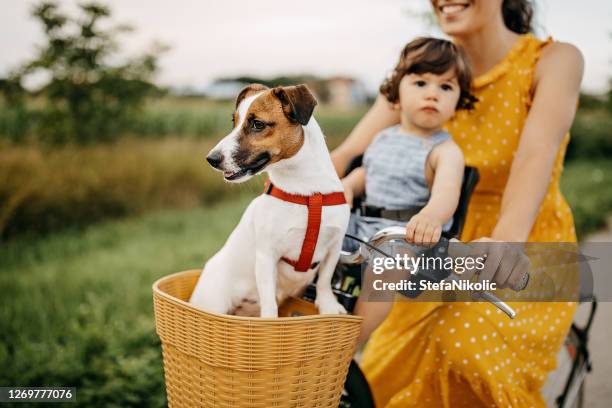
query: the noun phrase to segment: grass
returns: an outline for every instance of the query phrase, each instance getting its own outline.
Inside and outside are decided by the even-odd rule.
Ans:
[[[160,347],[154,331],[151,285],[157,278],[175,271],[202,267],[205,259],[218,249],[237,221],[249,198],[249,194],[241,194],[237,199],[209,209],[155,213],[139,218],[102,223],[81,232],[65,232],[37,241],[16,240],[1,246],[0,254],[0,340],[0,384],[19,386],[76,386],[79,404],[85,406],[149,407],[166,406]]]

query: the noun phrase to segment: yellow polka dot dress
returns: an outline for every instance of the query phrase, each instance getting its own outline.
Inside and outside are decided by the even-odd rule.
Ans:
[[[556,355],[569,329],[575,309],[575,303],[526,302],[512,304],[519,316],[512,321],[489,303],[442,303],[396,302],[386,320],[373,334],[365,350],[361,364],[373,391],[377,407],[546,407],[539,390],[556,364]],[[531,89],[535,67],[542,48],[552,41],[540,41],[529,33],[520,37],[505,58],[490,71],[474,80],[474,93],[479,99],[475,110],[458,112],[447,128],[463,151],[467,165],[478,167],[481,177],[470,203],[466,222],[461,239],[465,241],[491,235],[499,214],[502,194],[508,178],[511,164],[532,100]],[[559,180],[569,135],[566,135],[557,157],[548,191],[529,238],[533,242],[576,242],[576,237],[571,212],[559,189]]]

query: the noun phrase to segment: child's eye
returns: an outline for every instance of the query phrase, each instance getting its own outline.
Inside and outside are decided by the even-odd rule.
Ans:
[[[452,91],[453,89],[453,87],[451,85],[447,84],[443,84],[441,87],[442,90],[447,91]]]
[[[426,84],[427,83],[423,80],[416,80],[414,84],[418,87],[424,87]]]

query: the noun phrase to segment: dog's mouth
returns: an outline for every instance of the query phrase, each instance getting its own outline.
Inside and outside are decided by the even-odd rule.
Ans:
[[[247,175],[253,175],[257,174],[265,168],[272,158],[268,152],[263,152],[256,157],[253,161],[246,165],[241,167],[239,170],[234,172],[230,171],[224,171],[223,175],[226,181],[234,181],[239,179]]]

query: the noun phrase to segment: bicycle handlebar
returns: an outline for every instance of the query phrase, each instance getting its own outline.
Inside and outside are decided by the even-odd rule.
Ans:
[[[358,249],[354,252],[341,251],[340,262],[348,264],[358,264],[369,261],[371,257],[371,252],[365,248],[369,246],[376,248],[387,242],[400,240],[404,240],[406,235],[406,231],[405,227],[396,226],[385,228],[379,231],[372,236],[366,244],[360,243]],[[476,292],[483,299],[491,303],[513,320],[516,316],[516,312],[507,304],[491,293],[486,291]],[[474,250],[471,246],[453,238],[449,241],[454,245],[449,245],[448,250],[448,256],[454,258],[474,254]],[[445,279],[456,280],[462,280],[454,271]],[[440,247],[441,253],[447,250]],[[528,281],[529,275],[527,277],[524,287]]]

